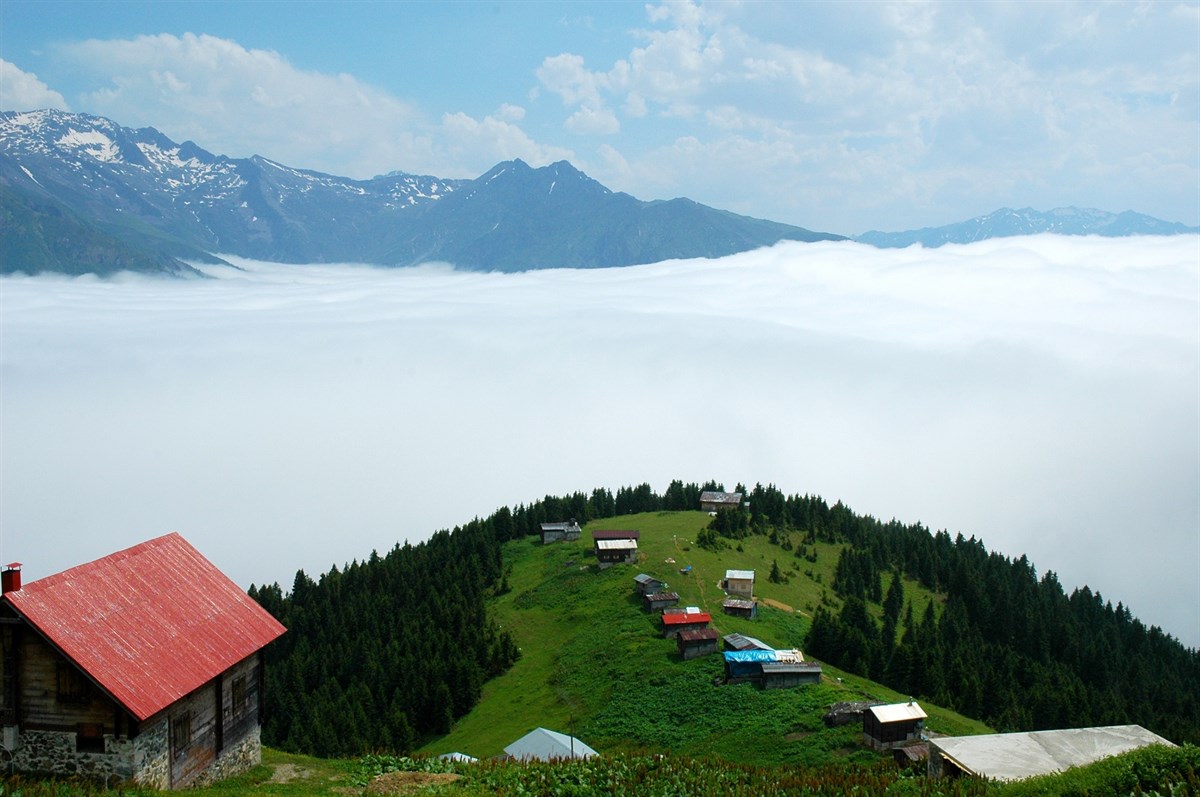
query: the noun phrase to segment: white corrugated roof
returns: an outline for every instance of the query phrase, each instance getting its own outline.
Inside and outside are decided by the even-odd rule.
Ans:
[[[867,709],[882,723],[923,719],[928,716],[915,701],[908,703],[874,706]]]
[[[595,541],[595,545],[598,550],[617,550],[636,549],[638,546],[636,540],[630,539],[614,539],[608,540],[603,539]]]
[[[936,749],[973,774],[999,780],[1017,780],[1061,771],[1152,744],[1174,745],[1169,741],[1137,725],[1103,727],[985,735],[965,737],[940,737],[929,741],[931,751]]]
[[[755,576],[755,571],[751,570],[727,570],[725,577],[726,579],[743,580],[753,580]]]
[[[505,753],[513,758],[526,760],[533,759],[547,761],[555,759],[576,758],[587,758],[598,754],[595,750],[578,739],[564,734],[539,727],[504,748]]]

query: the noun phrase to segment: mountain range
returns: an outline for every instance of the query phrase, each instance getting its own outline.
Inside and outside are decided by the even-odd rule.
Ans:
[[[215,262],[223,254],[280,262],[358,262],[392,267],[445,261],[460,269],[513,271],[555,267],[588,268],[634,265],[673,259],[718,257],[789,241],[847,240],[844,236],[734,214],[685,199],[645,201],[606,188],[564,160],[536,169],[519,160],[502,162],[475,180],[451,179],[395,172],[361,181],[292,167],[258,156],[241,159],[212,154],[191,141],[176,143],[153,128],[129,129],[103,117],[45,110],[0,112],[0,273],[44,271],[107,274],[124,270],[181,275],[199,274],[188,262]],[[855,239],[876,246],[937,245],[1036,232],[1115,235],[1162,234],[1200,231],[1133,213],[1114,214],[1070,208],[1043,213],[1005,209],[961,224],[899,233],[869,232]]]
[[[986,215],[949,225],[897,232],[870,231],[853,237],[857,241],[881,248],[902,248],[917,244],[932,248],[947,244],[964,244],[992,238],[1049,233],[1064,235],[1095,235],[1109,237],[1141,235],[1168,235],[1200,233],[1200,228],[1161,220],[1150,216],[1129,211],[1116,214],[1097,209],[1068,207],[1042,212],[1027,207],[1020,209],[1002,208]]]
[[[624,266],[676,258],[717,257],[789,240],[837,240],[839,236],[731,214],[684,199],[647,202],[608,189],[564,161],[535,169],[519,160],[503,162],[475,180],[454,180],[396,172],[362,181],[292,168],[261,157],[235,159],[211,154],[191,142],[175,143],[152,128],[128,129],[102,117],[49,111],[0,113],[0,207],[5,271],[190,271],[184,260],[212,261],[214,253],[283,262],[360,262],[398,267],[439,260],[470,270]]]

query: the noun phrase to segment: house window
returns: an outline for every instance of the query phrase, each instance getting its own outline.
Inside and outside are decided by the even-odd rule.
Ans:
[[[86,703],[90,700],[91,688],[89,681],[79,670],[67,662],[59,661],[56,666],[56,685],[57,701],[61,703]]]
[[[248,709],[249,699],[246,687],[246,680],[245,676],[238,676],[233,679],[231,686],[232,714],[234,718],[238,718],[244,715]]]
[[[190,712],[183,712],[171,719],[171,745],[173,757],[178,758],[185,754],[190,744],[192,731],[191,724],[192,717]]]

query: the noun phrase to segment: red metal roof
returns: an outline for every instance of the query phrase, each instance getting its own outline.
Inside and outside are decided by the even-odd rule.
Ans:
[[[662,621],[664,625],[682,625],[706,623],[711,622],[711,616],[707,613],[693,613],[682,612],[671,614],[663,614]]]
[[[172,533],[25,585],[21,590],[4,594],[3,599],[139,720],[145,720],[279,637],[286,629],[178,534]]]

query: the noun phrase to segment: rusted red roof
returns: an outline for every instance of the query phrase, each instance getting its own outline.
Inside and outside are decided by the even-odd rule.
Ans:
[[[279,637],[286,629],[178,534],[171,533],[97,560],[27,584],[3,597],[14,609],[140,721],[145,720]]]
[[[662,621],[664,625],[675,625],[706,624],[712,621],[709,613],[681,612],[677,613],[663,614]]]
[[[684,630],[679,633],[679,639],[683,642],[701,642],[708,641],[715,642],[719,636],[717,629],[708,628],[700,629]]]

